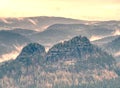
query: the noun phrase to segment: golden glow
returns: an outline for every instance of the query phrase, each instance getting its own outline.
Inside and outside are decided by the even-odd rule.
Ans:
[[[115,57],[120,56],[120,52],[119,51],[115,53],[114,56],[117,56]]]
[[[5,55],[0,56],[0,63],[6,61],[13,59],[15,59],[19,54],[20,53],[16,51],[12,51],[12,52],[4,54]]]
[[[93,41],[98,40],[103,38],[103,36],[99,36],[93,35],[92,37],[91,35],[90,41]]]
[[[120,35],[120,30],[118,29],[116,29],[113,33],[114,36],[119,35]]]
[[[13,59],[17,59],[16,58],[20,53],[20,52],[24,46],[25,45],[21,46],[14,46],[16,50],[14,50],[11,52],[4,54],[0,56],[0,63],[6,61]]]
[[[97,20],[120,20],[120,0],[0,0],[0,17],[21,17],[38,16],[56,16],[72,18],[80,19]]]

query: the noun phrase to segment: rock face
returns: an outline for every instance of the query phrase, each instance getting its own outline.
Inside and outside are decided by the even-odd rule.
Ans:
[[[23,48],[20,54],[15,60],[6,62],[1,65],[0,66],[0,73],[1,71],[0,77],[4,75],[9,75],[11,72],[12,71],[16,73],[14,76],[16,77],[16,74],[18,77],[18,73],[20,75],[19,73],[23,74],[22,73],[21,69],[22,71],[22,68],[28,69],[30,66],[34,66],[32,67],[36,66],[40,66],[41,63],[43,63],[45,54],[46,53],[45,50],[44,46],[41,45],[36,43],[31,43],[29,44]],[[11,75],[13,75],[12,73]]]
[[[84,37],[78,36],[74,38],[69,41],[65,41],[65,42],[54,45],[49,51],[47,55],[47,57],[48,55],[47,60],[56,60],[64,58],[81,58],[85,55],[84,54],[88,52],[88,53],[92,50],[92,46],[89,41],[86,37]]]
[[[71,39],[71,40],[56,44],[46,53],[45,50],[44,46],[34,43],[29,44],[25,47],[24,47],[19,56],[15,60],[4,63],[0,66],[0,82],[1,88],[9,88],[7,87],[16,88],[57,88],[55,87],[61,85],[66,85],[70,86],[75,85],[79,85],[83,83],[91,83],[96,81],[100,81],[106,79],[108,80],[117,77],[117,75],[114,71],[115,59],[114,61],[113,57],[104,52],[96,46],[92,45],[88,39],[85,37],[77,36]]]
[[[42,63],[44,57],[46,53],[45,50],[44,46],[41,45],[36,43],[31,43],[29,44],[23,48],[20,54],[17,58],[16,61],[21,62],[21,61],[26,63],[27,62],[31,62],[29,63],[34,64],[38,63],[38,64]],[[41,60],[41,58],[42,58],[42,59]]]
[[[85,37],[84,37],[79,36],[75,37],[68,41],[65,41],[65,42],[54,45],[49,51],[46,56],[46,60],[49,62],[53,62],[51,63],[63,60],[65,61],[68,60],[73,60],[77,62],[77,63],[74,64],[79,64],[82,68],[86,66],[89,68],[90,67],[94,69],[96,68],[108,67],[112,66],[115,62],[115,61],[112,56],[108,55],[106,52],[100,51],[102,50],[97,47],[91,44],[89,40]],[[93,67],[94,65],[94,68]]]
[[[29,44],[22,49],[22,51],[18,57],[21,58],[22,57],[26,57],[35,56],[39,55],[44,56],[45,52],[45,50],[44,46],[41,45],[36,43],[31,43]]]

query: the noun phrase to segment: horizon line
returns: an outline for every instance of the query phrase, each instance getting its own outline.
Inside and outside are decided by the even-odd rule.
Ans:
[[[37,15],[39,16],[24,16],[16,17],[18,16],[14,17],[8,17],[10,16],[6,17],[0,17],[1,20],[1,18],[8,19],[12,19],[17,18],[15,19],[20,18],[33,18],[37,17],[35,18],[40,17],[46,17],[53,18],[51,17],[55,18],[59,18],[70,19],[77,20],[86,21],[120,21],[120,19],[116,20],[117,19],[109,19],[103,20],[105,19],[98,19],[100,18],[96,19],[98,18],[95,19],[95,18],[92,20],[92,17],[91,19],[89,18],[90,19],[84,18],[86,19],[82,18],[78,19],[79,18],[74,18],[70,17],[72,18],[69,17],[57,16],[41,16]]]

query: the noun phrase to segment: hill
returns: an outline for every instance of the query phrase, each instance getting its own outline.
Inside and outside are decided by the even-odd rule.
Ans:
[[[92,44],[90,42],[86,37],[77,36],[67,41],[62,42],[55,45],[47,52],[45,52],[45,47],[36,43],[29,44],[23,48],[19,56],[14,60],[6,62],[0,65],[0,87],[3,88],[11,87],[14,88],[38,88],[42,87],[47,88],[55,88],[58,86],[63,86],[62,88],[66,86],[78,86],[83,84],[94,83],[98,81],[109,80],[118,77],[117,73],[114,71],[115,65],[116,63],[114,58],[108,54]]]

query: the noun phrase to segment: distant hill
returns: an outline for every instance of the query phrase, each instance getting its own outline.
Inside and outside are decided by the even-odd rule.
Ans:
[[[107,43],[106,45],[105,43],[103,47],[108,53],[112,54],[115,58],[117,58],[118,61],[120,61],[120,36],[119,36],[113,40],[112,41]]]
[[[101,25],[100,27],[99,22],[97,25],[97,23],[95,24],[56,24],[49,26],[46,30],[42,32],[38,32],[30,36],[30,38],[34,40],[36,42],[40,43],[44,45],[48,45],[46,44],[51,45],[49,44],[54,45],[56,43],[61,42],[59,41],[67,40],[71,38],[76,36],[77,35],[81,35],[86,36],[90,39],[93,40],[92,38],[93,36],[97,37],[95,36],[100,36],[100,38],[103,38],[104,36],[108,37],[106,36],[113,36],[114,31],[115,31],[114,27],[112,28],[108,27],[110,26],[105,26],[105,27]]]
[[[116,36],[120,35],[120,21],[90,21],[80,20],[68,18],[58,17],[53,17],[41,16],[39,17],[33,17],[15,18],[0,18],[0,30],[5,30],[13,33],[16,34],[16,33],[20,35],[25,37],[26,41],[35,42],[39,43],[43,45],[48,49],[53,46],[53,45],[62,41],[68,40],[77,35],[79,35],[86,36],[93,44],[100,45],[100,47],[105,43],[107,43],[113,40],[115,37],[112,36]],[[0,53],[6,54],[3,56],[0,55],[0,59],[2,57],[11,56],[11,53],[9,53],[9,50],[12,50],[14,53],[14,48],[9,47],[5,48],[6,47],[5,45],[1,45],[0,49]],[[2,37],[2,42],[6,42],[7,40]],[[18,44],[19,47],[23,47],[24,44]],[[6,37],[7,37],[7,35],[3,36]],[[12,46],[15,45],[14,43]],[[21,41],[17,42],[20,43],[20,42]],[[9,48],[11,49],[8,49]]]
[[[120,36],[118,35],[114,36],[110,36],[104,37],[100,39],[93,41],[92,42],[92,43],[102,47],[102,45],[104,45],[111,42],[118,37]]]
[[[116,52],[116,51],[120,50],[119,48],[120,46],[120,36],[116,38],[112,41],[105,45],[106,47],[107,48],[108,48]]]
[[[24,29],[18,28],[17,29],[7,30],[14,33],[18,33],[19,34],[27,37],[37,32],[33,30]]]
[[[9,32],[11,31],[6,31],[2,30],[1,32],[0,30],[0,56],[4,55],[5,54],[15,52],[13,51],[19,50],[19,48],[31,42],[30,41],[27,37],[26,37],[17,33]],[[4,58],[11,59],[13,59],[11,57],[11,53],[10,56],[6,55],[8,56]],[[5,59],[2,57],[0,57],[2,59]],[[1,60],[0,61],[1,63]]]
[[[43,31],[44,30],[51,25],[58,23],[62,23],[63,25],[63,23],[67,24],[74,23],[82,23],[85,21],[73,19],[67,18],[57,17],[53,17],[41,16],[39,17],[32,17],[18,18],[0,18],[0,29],[13,29],[17,28],[28,29],[40,31]]]

